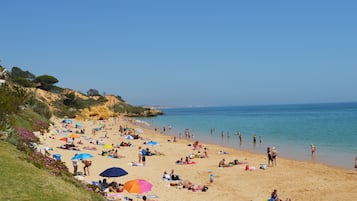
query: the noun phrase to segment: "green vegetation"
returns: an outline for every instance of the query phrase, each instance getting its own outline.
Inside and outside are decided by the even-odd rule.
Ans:
[[[39,168],[30,163],[25,160],[26,156],[23,152],[18,151],[15,147],[3,141],[0,141],[0,174],[2,178],[0,181],[0,200],[22,201],[27,200],[45,201],[49,200],[54,201],[72,201],[105,200],[103,197],[95,193],[91,193],[83,184],[73,178],[69,177],[66,178],[62,177],[51,176],[46,169]]]
[[[21,200],[55,200],[67,201],[77,200],[82,201],[101,200],[105,200],[103,196],[93,192],[96,186],[90,185],[86,185],[75,179],[68,170],[64,163],[56,160],[46,154],[42,154],[36,151],[36,145],[40,141],[33,133],[33,131],[47,131],[51,123],[50,119],[53,115],[61,118],[65,116],[69,118],[74,118],[81,110],[95,106],[101,106],[106,104],[108,100],[105,96],[101,96],[97,90],[91,89],[87,92],[88,96],[69,89],[63,89],[55,85],[58,81],[55,77],[48,75],[36,76],[28,71],[24,71],[18,67],[13,67],[9,73],[0,65],[0,73],[1,79],[6,79],[6,84],[0,85],[0,168],[0,174],[3,178],[0,182],[0,200],[10,200],[14,201]],[[108,108],[117,114],[121,113],[128,116],[153,116],[163,114],[159,111],[153,110],[146,108],[134,106],[126,103],[120,96],[116,96],[117,100],[116,104],[113,105]]]
[[[113,111],[119,113],[123,113],[130,117],[151,117],[164,114],[160,111],[156,110],[152,110],[149,108],[145,108],[136,106],[121,104],[117,104],[112,107],[112,109]]]
[[[95,89],[90,89],[87,91],[87,95],[90,96],[100,96],[99,91]]]

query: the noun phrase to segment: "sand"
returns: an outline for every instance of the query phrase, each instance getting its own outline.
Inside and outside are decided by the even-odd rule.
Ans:
[[[140,135],[144,140],[130,140],[132,147],[120,147],[117,152],[124,158],[116,159],[100,155],[103,149],[102,145],[91,144],[88,139],[102,139],[105,144],[118,144],[122,141],[129,142],[119,134],[119,126],[134,128],[140,128],[140,124],[133,124],[125,118],[117,118],[104,121],[81,121],[81,125],[86,131],[79,139],[75,139],[75,143],[81,151],[65,150],[57,147],[66,143],[58,139],[69,134],[54,131],[64,129],[60,119],[56,119],[54,127],[41,139],[44,145],[52,148],[51,154],[61,154],[61,160],[65,162],[72,173],[73,169],[71,159],[75,153],[89,153],[94,155],[90,169],[90,175],[84,176],[84,181],[89,183],[103,179],[99,174],[109,167],[121,167],[127,171],[128,175],[117,178],[109,178],[108,181],[116,181],[121,183],[138,178],[145,179],[153,184],[153,189],[145,195],[156,195],[155,200],[179,201],[186,200],[223,200],[262,201],[268,199],[273,189],[277,189],[279,198],[283,200],[289,198],[294,201],[301,200],[310,200],[314,201],[323,200],[357,200],[357,171],[348,170],[310,162],[296,161],[277,157],[277,166],[269,167],[265,170],[259,169],[260,164],[267,164],[267,158],[265,153],[259,154],[246,152],[211,144],[202,144],[208,148],[208,158],[196,158],[192,159],[197,164],[187,165],[179,165],[175,163],[178,159],[183,158],[192,153],[199,152],[187,144],[192,144],[196,140],[177,139],[177,142],[167,142],[174,137],[165,135],[143,128],[144,133]],[[173,169],[182,179],[187,179],[196,184],[208,186],[207,192],[195,192],[170,186],[170,182],[162,179],[164,170],[169,172]],[[138,146],[147,147],[152,151],[156,150],[165,155],[146,156],[146,166],[131,166],[127,164],[138,160]],[[238,165],[222,168],[218,166],[219,161],[224,158],[228,162],[236,159],[247,163],[256,170],[247,171],[244,169],[245,165]],[[156,140],[161,145],[155,146],[147,146],[143,143],[150,140]],[[106,127],[92,135],[92,129],[99,127],[100,122]],[[136,195],[124,191],[123,195],[137,200]],[[214,176],[214,183],[209,183],[210,170]],[[84,146],[93,146],[98,150],[84,150]],[[83,171],[83,164],[79,163],[79,171]],[[80,129],[71,128],[73,132]],[[220,151],[228,153],[221,155]],[[83,144],[77,144],[81,140]],[[73,124],[79,121],[74,120]]]

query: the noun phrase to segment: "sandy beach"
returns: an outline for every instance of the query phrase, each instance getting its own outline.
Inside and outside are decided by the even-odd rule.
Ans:
[[[61,160],[65,162],[71,172],[73,172],[71,158],[77,153],[89,153],[93,155],[90,175],[84,176],[85,183],[105,179],[98,175],[106,169],[112,167],[120,167],[126,170],[129,174],[118,178],[111,178],[107,180],[123,183],[130,180],[139,178],[147,180],[153,184],[152,190],[144,194],[158,196],[154,200],[167,201],[198,200],[219,200],[266,201],[273,190],[277,189],[279,198],[283,200],[289,198],[294,201],[303,200],[317,201],[322,200],[357,200],[357,171],[342,169],[316,163],[296,161],[277,157],[277,166],[269,167],[265,170],[260,169],[260,164],[267,164],[268,159],[264,153],[260,154],[246,152],[211,144],[202,144],[202,148],[194,150],[189,144],[193,144],[195,140],[177,139],[175,143],[170,141],[174,137],[161,134],[141,127],[139,123],[134,123],[125,118],[115,118],[104,121],[74,121],[66,129],[60,119],[56,119],[53,128],[41,138],[44,146],[52,148],[50,154],[61,154]],[[196,192],[186,189],[181,189],[170,185],[171,181],[166,181],[162,178],[164,171],[171,173],[171,169],[183,179],[189,180],[194,184],[207,186],[208,190],[204,192],[200,191]],[[97,139],[108,145],[119,145],[122,141],[130,142],[133,146],[116,148],[121,158],[112,158],[101,155],[104,145],[96,145]],[[66,143],[59,139],[77,131],[85,128],[85,134],[80,134],[80,138],[73,140],[79,151],[61,149],[60,146]],[[139,146],[161,153],[160,155],[147,156],[145,166],[131,166],[130,163],[138,161]],[[120,126],[144,131],[138,134],[144,139],[127,141],[119,131]],[[209,157],[190,159],[196,164],[179,165],[174,162],[191,154],[203,154],[205,146]],[[227,163],[236,159],[249,165],[252,170],[246,171],[245,164],[228,167],[218,167],[219,161],[224,158]],[[116,198],[127,196],[137,201],[136,195],[125,191]],[[160,145],[154,146],[143,144],[151,140],[157,141]],[[214,176],[213,184],[209,182],[211,171]],[[83,172],[83,164],[79,163],[78,171]],[[74,123],[80,123],[81,128],[74,128]],[[93,128],[105,127],[93,133]],[[97,148],[95,150],[86,150],[88,146]],[[73,132],[62,132],[70,129]],[[79,140],[83,144],[78,144]]]

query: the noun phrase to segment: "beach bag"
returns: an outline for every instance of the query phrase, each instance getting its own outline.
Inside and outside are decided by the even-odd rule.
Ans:
[[[260,169],[266,170],[267,168],[267,164],[260,164]]]

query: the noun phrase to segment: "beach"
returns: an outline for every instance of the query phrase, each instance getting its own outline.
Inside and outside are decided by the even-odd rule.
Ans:
[[[101,121],[78,121],[74,120],[71,124],[64,124],[61,119],[54,119],[55,124],[50,131],[41,137],[43,145],[50,148],[50,155],[61,154],[61,159],[68,167],[70,172],[74,172],[71,159],[76,153],[88,153],[94,155],[91,159],[90,174],[83,177],[84,181],[90,183],[104,179],[99,174],[106,169],[112,167],[121,167],[129,173],[125,176],[114,178],[107,178],[108,182],[113,181],[121,183],[134,179],[144,179],[153,184],[152,190],[144,194],[158,200],[176,201],[187,200],[245,200],[260,201],[268,199],[272,191],[276,188],[280,199],[303,200],[353,200],[357,198],[356,187],[357,171],[344,169],[316,163],[286,159],[277,156],[277,165],[273,167],[268,166],[265,170],[260,168],[261,164],[267,164],[268,160],[267,155],[225,147],[218,145],[202,143],[201,148],[193,149],[194,139],[189,140],[176,138],[176,142],[172,142],[173,136],[166,135],[147,129],[135,120],[122,117]],[[162,179],[164,171],[171,172],[172,169],[184,180],[188,180],[195,184],[209,187],[206,192],[194,191],[177,187],[169,184],[175,182]],[[86,131],[73,141],[79,151],[57,148],[66,143],[59,139],[71,133],[79,132],[82,128]],[[121,158],[112,158],[101,155],[105,145],[116,145],[122,142],[130,142],[133,146],[116,148]],[[138,161],[139,146],[147,148],[158,155],[147,156],[145,166],[133,166],[128,164]],[[196,155],[204,153],[204,147],[207,148],[208,157],[190,159],[196,163],[180,165],[174,162],[191,154]],[[129,140],[119,133],[120,126],[129,128],[143,139]],[[244,164],[227,167],[218,167],[219,162],[224,158],[227,163],[237,159]],[[122,198],[126,196],[137,200],[136,195],[125,191],[121,194],[116,194],[113,198]],[[156,141],[160,145],[154,146],[143,144],[150,141]],[[78,171],[83,172],[83,164],[79,163]],[[210,173],[214,175],[214,182],[210,183]],[[74,123],[79,123],[81,127],[75,128]],[[84,147],[93,147],[97,150],[89,150]],[[244,170],[248,163],[250,170]],[[101,141],[100,145],[96,144],[97,139]],[[100,128],[94,133],[94,128]]]

